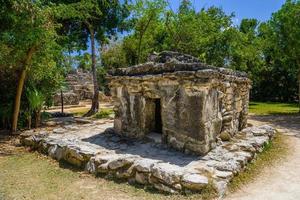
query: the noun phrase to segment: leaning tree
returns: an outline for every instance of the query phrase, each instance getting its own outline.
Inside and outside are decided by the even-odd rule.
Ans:
[[[10,69],[12,78],[17,79],[12,117],[12,130],[14,133],[17,129],[19,115],[20,111],[21,99],[26,78],[28,74],[32,69],[33,65],[37,66],[36,63],[50,63],[54,60],[52,56],[45,56],[43,52],[48,51],[52,52],[56,47],[56,26],[52,19],[50,7],[42,5],[42,1],[21,0],[23,1],[4,0],[0,1],[1,6],[0,11],[0,39],[1,49],[5,49],[7,51],[0,51],[0,57],[6,57],[0,60],[0,67]]]
[[[123,31],[124,20],[128,17],[129,13],[127,7],[127,0],[122,2],[118,0],[54,0],[50,2],[57,4],[56,14],[57,20],[62,24],[61,33],[67,37],[67,46],[73,45],[72,49],[83,50],[90,49],[92,59],[91,66],[93,78],[94,90],[94,96],[93,96],[91,109],[84,116],[90,116],[99,111],[99,97],[98,99],[99,85],[97,79],[96,46],[98,45],[100,49],[102,45],[106,40],[109,37],[116,34],[119,30]]]

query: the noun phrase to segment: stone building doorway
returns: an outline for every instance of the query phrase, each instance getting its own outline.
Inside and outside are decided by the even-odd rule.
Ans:
[[[147,137],[152,139],[153,140],[158,143],[161,143],[162,139],[162,130],[163,126],[162,119],[162,112],[161,99],[159,98],[148,98],[146,101],[146,113],[145,111],[146,119],[146,123]]]
[[[162,124],[161,109],[161,100],[159,99],[154,99],[155,107],[155,112],[154,121],[155,123],[153,132],[159,133],[162,134]]]

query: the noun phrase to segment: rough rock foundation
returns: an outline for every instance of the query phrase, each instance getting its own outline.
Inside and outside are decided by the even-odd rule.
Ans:
[[[233,177],[245,168],[247,164],[255,158],[257,153],[262,151],[265,145],[270,141],[276,131],[270,126],[251,127],[244,129],[232,137],[231,141],[217,143],[216,147],[204,156],[187,155],[177,151],[167,148],[162,143],[156,143],[148,138],[144,140],[131,140],[125,137],[119,136],[112,131],[113,122],[109,120],[100,120],[84,124],[77,124],[71,117],[58,127],[49,127],[38,130],[23,132],[21,140],[23,144],[50,156],[55,159],[62,160],[74,165],[85,169],[89,172],[95,174],[104,174],[127,180],[131,183],[134,182],[156,188],[161,191],[172,193],[189,193],[192,191],[200,192],[211,183],[215,188],[221,197],[226,190],[228,184]]]

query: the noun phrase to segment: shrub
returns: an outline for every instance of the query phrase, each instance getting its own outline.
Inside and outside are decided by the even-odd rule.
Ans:
[[[109,116],[114,112],[110,109],[102,109],[100,112],[96,113],[93,117],[97,119],[109,118]]]

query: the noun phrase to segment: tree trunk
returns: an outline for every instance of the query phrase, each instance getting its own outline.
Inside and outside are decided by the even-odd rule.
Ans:
[[[137,63],[135,64],[139,64],[140,61],[141,47],[143,37],[143,33],[141,33],[139,38],[138,47],[138,48]]]
[[[25,67],[24,67],[19,78],[17,88],[15,99],[14,108],[13,116],[12,127],[12,132],[16,132],[20,108],[21,97],[25,80],[26,76],[26,71]]]
[[[39,110],[35,112],[35,126],[37,129],[40,125],[41,119],[41,111]]]
[[[64,103],[63,96],[63,92],[61,89],[61,113],[64,113]]]
[[[27,121],[28,119],[28,129],[31,129],[32,119],[31,114],[29,114]]]
[[[300,69],[298,73],[298,79],[297,77],[298,81],[298,110],[299,108],[298,112],[300,113]]]
[[[297,76],[298,84],[298,104],[299,110],[298,111],[300,114],[300,59],[297,60],[298,70]]]
[[[35,47],[31,47],[28,51],[26,55],[26,57],[21,74],[18,81],[17,89],[15,99],[13,115],[12,124],[12,132],[16,132],[20,108],[21,98],[24,84],[26,76],[27,69],[30,64],[33,54],[35,50]]]
[[[140,31],[140,35],[138,44],[138,48],[137,63],[135,64],[139,64],[141,55],[141,50],[142,42],[144,35],[148,28],[154,16],[153,13],[149,18],[146,24],[145,23],[145,27],[143,27]]]
[[[96,57],[95,40],[95,32],[93,28],[91,27],[89,27],[90,34],[91,38],[91,45],[92,63],[92,70],[94,89],[94,94],[93,96],[91,109],[84,115],[85,117],[90,116],[98,112],[99,110],[99,87],[97,79],[97,74],[96,61]]]

